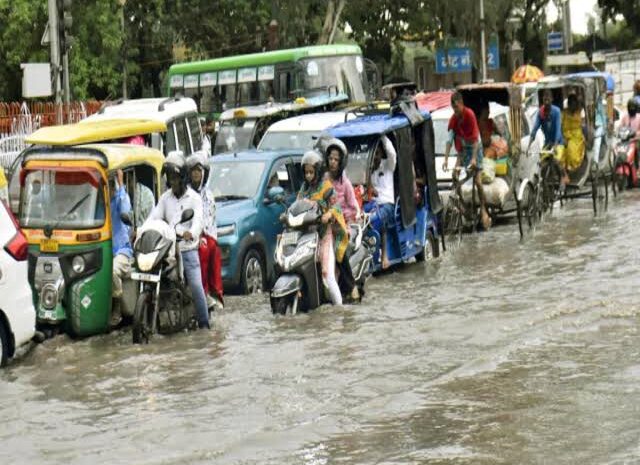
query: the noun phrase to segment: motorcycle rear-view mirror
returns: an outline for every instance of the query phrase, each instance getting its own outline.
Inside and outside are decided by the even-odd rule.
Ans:
[[[189,221],[193,218],[194,214],[194,210],[192,209],[187,209],[183,211],[181,216],[180,223],[184,223]]]

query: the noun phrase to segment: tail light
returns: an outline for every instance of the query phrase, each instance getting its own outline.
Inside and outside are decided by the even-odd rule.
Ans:
[[[5,251],[10,255],[17,261],[23,261],[27,259],[28,243],[25,237],[20,230],[19,225],[16,219],[10,210],[7,208],[6,210],[14,225],[16,230],[16,234],[13,237],[4,247]]]

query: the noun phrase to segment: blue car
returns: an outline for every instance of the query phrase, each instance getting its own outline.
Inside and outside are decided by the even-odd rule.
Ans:
[[[303,180],[301,164],[302,152],[298,151],[250,151],[233,154],[219,155],[211,159],[208,186],[215,198],[217,206],[216,220],[218,231],[218,243],[221,250],[222,262],[222,276],[225,290],[238,290],[245,294],[261,293],[273,279],[274,267],[274,254],[277,236],[283,229],[279,217],[294,200]]]

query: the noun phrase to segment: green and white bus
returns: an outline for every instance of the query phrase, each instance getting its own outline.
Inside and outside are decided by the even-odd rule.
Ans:
[[[169,96],[180,95],[193,98],[198,105],[200,114],[212,114],[217,117],[222,111],[243,106],[257,105],[269,102],[290,102],[298,97],[311,97],[328,91],[337,94],[346,94],[351,102],[365,102],[367,98],[367,72],[360,47],[356,45],[321,45],[227,57],[195,62],[176,64],[170,67],[168,75]]]

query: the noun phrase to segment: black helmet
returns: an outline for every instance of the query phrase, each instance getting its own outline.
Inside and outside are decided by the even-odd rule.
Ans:
[[[634,116],[638,111],[638,102],[634,99],[636,98],[632,98],[628,100],[627,105],[627,109],[630,116]]]
[[[187,168],[189,175],[189,183],[195,190],[199,192],[203,185],[205,187],[209,174],[209,165],[207,161],[207,156],[205,152],[201,150],[195,152],[187,158],[186,162]],[[198,186],[193,185],[191,181],[191,174],[192,170],[197,167],[200,167],[203,171],[203,176],[200,185]]]
[[[305,152],[301,160],[301,164],[304,170],[304,165],[312,165],[314,168],[317,182],[321,180],[324,174],[324,160],[321,154],[316,150],[310,150]]]
[[[341,176],[348,163],[348,151],[346,146],[343,141],[337,138],[331,138],[323,142],[325,147],[324,152],[324,156],[327,170],[329,166],[329,155],[332,150],[337,150],[340,155],[340,162],[338,170],[338,176]]]
[[[162,168],[162,175],[166,176],[167,180],[167,185],[170,189],[169,178],[169,174],[177,174],[179,175],[183,185],[183,187],[186,187],[187,177],[187,171],[185,159],[182,151],[177,150],[169,153],[164,162]]]

